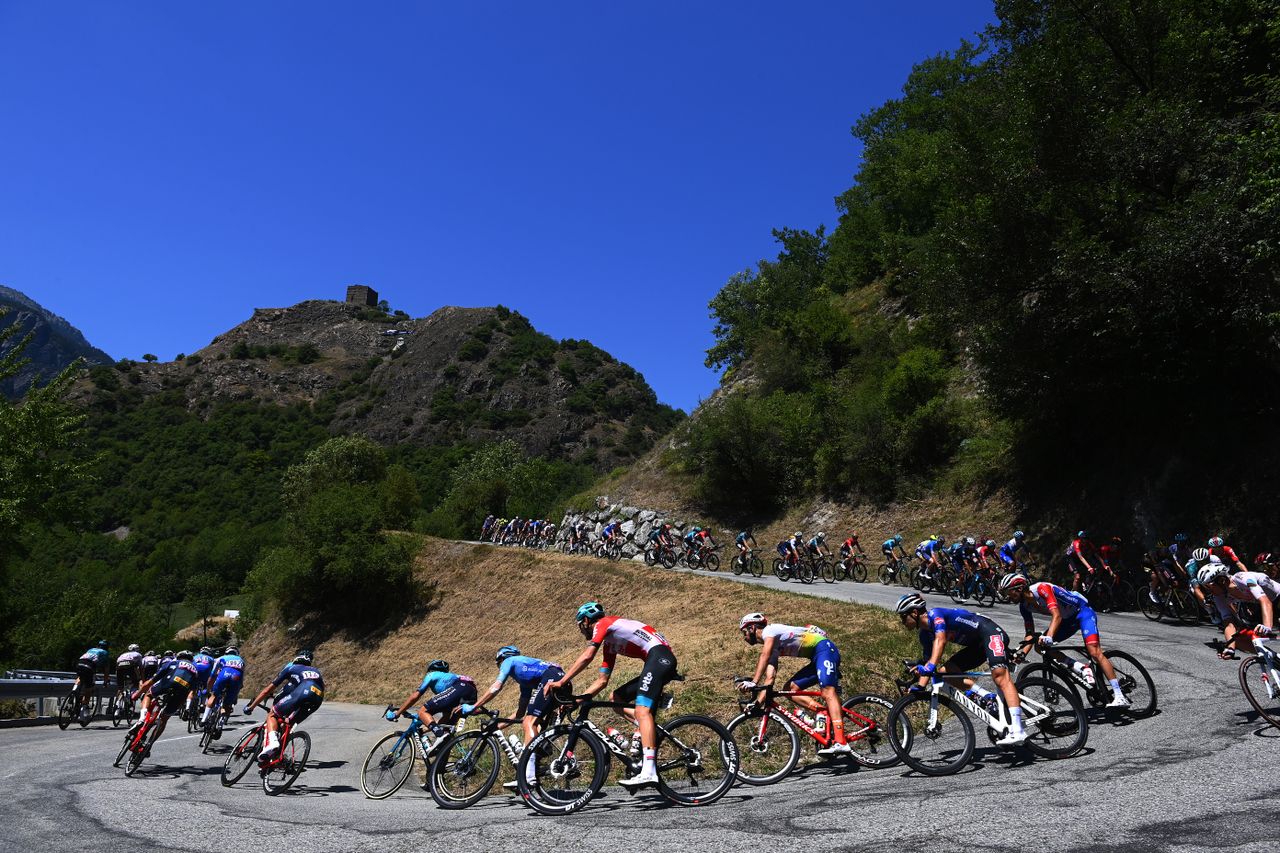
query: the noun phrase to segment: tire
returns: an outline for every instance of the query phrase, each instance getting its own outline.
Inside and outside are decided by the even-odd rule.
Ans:
[[[724,725],[713,719],[699,715],[685,715],[674,719],[659,728],[655,757],[659,776],[658,789],[667,800],[682,806],[699,806],[714,803],[726,794],[736,779],[739,761],[737,746]]]
[[[975,746],[974,726],[967,715],[945,696],[938,696],[938,726],[934,732],[926,731],[932,694],[927,693],[909,693],[896,703],[889,716],[890,740],[896,753],[912,769],[925,775],[934,776],[950,775],[959,771],[971,761]]]
[[[133,738],[131,734],[126,734],[123,744],[113,764],[113,767],[120,767],[121,762],[129,751]]]
[[[777,711],[771,710],[764,716],[739,715],[728,724],[727,729],[734,739],[739,758],[737,776],[740,781],[755,786],[774,784],[790,774],[799,761],[801,746],[798,733],[792,724]]]
[[[130,752],[127,758],[124,770],[126,776],[131,777],[136,773],[148,752],[154,744],[156,740],[158,730],[153,726],[147,733],[141,750]]]
[[[113,728],[117,728],[124,718],[124,704],[121,700],[121,698],[118,694],[112,702],[112,709],[111,720]]]
[[[742,555],[738,555],[731,562],[732,573],[736,576],[741,576],[746,569],[745,561]]]
[[[243,735],[227,756],[221,774],[221,781],[223,786],[230,787],[240,780],[255,763],[262,745],[263,731],[261,727],[256,726]]]
[[[705,556],[702,561],[705,567],[708,571],[715,572],[719,570],[720,564],[718,555],[712,553]]]
[[[880,568],[879,577],[880,583],[887,586],[893,583],[895,577],[891,566],[887,563]]]
[[[846,577],[851,576],[854,581],[860,583],[866,583],[868,576],[868,570],[866,564],[859,560],[856,560],[851,563],[852,569],[852,573],[846,570]]]
[[[1014,684],[1020,691],[1024,683],[1036,680],[1047,681],[1051,683],[1059,690],[1072,696],[1076,703],[1084,707],[1087,700],[1081,695],[1079,686],[1073,681],[1060,669],[1043,662],[1020,666]]]
[[[1114,608],[1114,603],[1111,589],[1109,585],[1103,582],[1097,582],[1086,596],[1094,610],[1098,612],[1113,612]]]
[[[73,691],[69,696],[64,697],[59,703],[58,710],[57,724],[60,730],[65,731],[74,720],[76,715],[77,707],[77,699],[76,695]]]
[[[677,557],[671,550],[663,550],[661,557],[661,562],[664,567],[668,569],[674,569],[677,563]]]
[[[835,571],[830,562],[826,560],[820,560],[817,565],[817,572],[822,578],[825,583],[833,583],[837,580]]]
[[[579,811],[603,787],[609,768],[608,752],[597,737],[585,728],[580,730],[572,757],[561,758],[567,739],[576,726],[563,724],[540,733],[526,746],[515,774],[521,798],[538,813],[549,815],[566,815]],[[531,784],[525,779],[530,761],[535,764],[535,781]]]
[[[652,567],[657,563],[657,555],[654,549],[651,548],[644,551],[644,561],[646,565]]]
[[[1155,685],[1145,667],[1133,656],[1121,651],[1106,651],[1106,656],[1111,663],[1121,684],[1122,690],[1132,703],[1125,713],[1135,717],[1145,717],[1154,714],[1157,709],[1157,693]]]
[[[289,734],[288,742],[282,749],[282,760],[262,775],[262,785],[264,793],[271,796],[276,796],[288,790],[304,770],[311,748],[311,741],[308,731],[296,731]]]
[[[749,569],[752,576],[758,578],[763,576],[764,570],[763,562],[758,556],[753,556],[751,559]]]
[[[1249,703],[1260,716],[1273,726],[1280,727],[1280,690],[1277,690],[1277,698],[1268,697],[1263,680],[1265,669],[1263,660],[1258,654],[1241,660],[1238,672],[1240,685]]]
[[[1185,625],[1197,625],[1200,620],[1200,609],[1199,602],[1189,590],[1180,588],[1174,590],[1170,597],[1171,608],[1179,622]]]
[[[796,569],[798,577],[802,584],[812,584],[815,579],[814,567],[810,564],[806,562],[801,562]]]
[[[975,583],[973,600],[981,606],[994,607],[997,598],[995,589],[990,581],[984,576],[979,576]]]
[[[404,730],[388,734],[374,744],[367,755],[361,769],[360,786],[366,798],[377,800],[385,799],[400,789],[412,773],[418,751],[413,737],[404,737]],[[393,755],[396,743],[400,743],[400,749]]]
[[[859,694],[847,699],[842,706],[847,712],[855,713],[869,722],[845,716],[845,732],[856,762],[867,767],[887,767],[899,763],[900,759],[894,750],[889,735],[889,720],[894,704],[890,699],[874,694]],[[900,738],[905,738],[905,733],[900,733]]]
[[[958,604],[967,600],[963,590],[963,582],[957,577],[952,576],[947,578],[947,587],[946,592],[953,602]]]
[[[215,729],[213,719],[209,724],[204,727],[199,742],[199,747],[202,754],[207,754],[213,742]]]
[[[911,569],[909,577],[909,585],[914,589],[920,592],[923,592],[923,584],[924,582],[921,577],[921,566],[917,566]]]
[[[429,789],[432,797],[440,808],[455,810],[469,807],[484,798],[492,788],[501,770],[502,751],[494,736],[477,730],[451,736],[438,750],[429,774]]]
[[[1160,621],[1164,613],[1164,609],[1163,604],[1159,601],[1153,601],[1151,595],[1151,590],[1149,586],[1145,586],[1138,589],[1135,595],[1136,603],[1138,608],[1147,619],[1153,621]]]
[[[1088,737],[1088,720],[1082,704],[1072,693],[1062,690],[1059,682],[1038,678],[1027,678],[1018,683],[1018,690],[1025,698],[1046,706],[1050,709],[1050,715],[1030,726],[1025,744],[1036,756],[1052,759],[1062,759],[1076,754],[1085,747]]]
[[[773,560],[772,567],[774,575],[780,580],[784,582],[788,580],[790,574],[786,568],[782,559],[780,558],[774,558]]]

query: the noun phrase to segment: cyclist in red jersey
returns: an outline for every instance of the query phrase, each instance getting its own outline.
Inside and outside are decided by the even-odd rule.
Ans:
[[[1211,557],[1216,557],[1225,565],[1229,567],[1234,566],[1236,571],[1244,572],[1249,570],[1230,546],[1225,545],[1223,538],[1219,535],[1208,539],[1208,548]]]
[[[1095,574],[1100,566],[1101,560],[1096,549],[1085,530],[1079,530],[1067,551],[1068,563],[1073,573],[1072,590],[1078,591],[1082,581],[1082,573]],[[1099,566],[1095,567],[1094,562],[1098,562]]]
[[[997,543],[992,539],[987,539],[984,543],[977,548],[978,559],[979,567],[985,571],[997,569],[999,565],[997,553]]]
[[[590,644],[559,680],[547,684],[544,689],[548,692],[558,689],[587,668],[602,645],[604,650],[599,677],[585,690],[585,695],[594,696],[608,684],[618,654],[645,661],[641,674],[613,691],[610,701],[635,703],[634,710],[626,709],[624,714],[634,721],[640,732],[643,760],[640,772],[632,778],[619,780],[619,784],[632,791],[657,784],[656,762],[656,729],[653,707],[661,696],[663,687],[677,675],[676,658],[665,638],[653,628],[639,621],[606,615],[602,606],[596,602],[587,602],[578,609],[576,616],[577,625]]]
[[[851,532],[841,545],[839,550],[841,558],[846,558],[850,556],[855,549],[861,556],[865,557],[866,553],[860,544],[858,535],[854,532]]]

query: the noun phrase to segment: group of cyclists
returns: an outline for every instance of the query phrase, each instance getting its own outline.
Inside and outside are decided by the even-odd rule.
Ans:
[[[490,513],[483,521],[479,541],[497,544],[536,548],[548,547],[555,543],[558,527],[552,522],[545,519],[499,518]]]

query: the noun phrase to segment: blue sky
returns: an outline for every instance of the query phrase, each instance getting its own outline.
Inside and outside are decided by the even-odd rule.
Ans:
[[[19,289],[81,328],[92,343],[118,358],[193,352],[258,308],[341,296],[348,283],[370,283],[396,307],[422,317],[442,305],[508,305],[553,337],[587,338],[642,371],[663,401],[689,410],[716,388],[717,376],[702,364],[712,340],[706,303],[732,274],[776,253],[770,229],[835,224],[834,197],[851,183],[860,152],[848,129],[859,115],[897,94],[912,64],[974,35],[993,17],[991,0],[921,0],[915,3],[477,3],[393,2],[45,3],[0,1],[0,283]]]

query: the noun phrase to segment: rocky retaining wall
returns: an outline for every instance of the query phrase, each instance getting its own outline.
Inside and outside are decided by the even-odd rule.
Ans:
[[[611,504],[606,495],[596,498],[596,509],[585,511],[569,511],[564,517],[557,535],[558,543],[568,538],[568,531],[580,521],[586,521],[595,536],[599,536],[605,526],[612,522],[620,522],[622,531],[628,538],[623,547],[623,557],[639,559],[651,531],[665,523],[669,523],[678,535],[682,535],[688,526],[693,526],[697,521],[671,517],[666,511]]]

